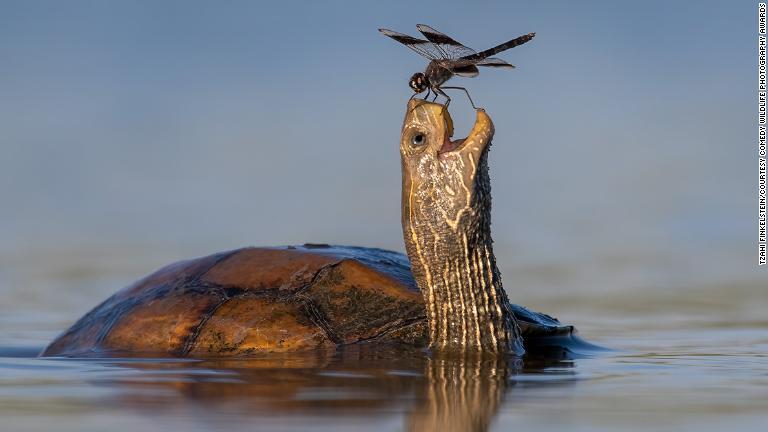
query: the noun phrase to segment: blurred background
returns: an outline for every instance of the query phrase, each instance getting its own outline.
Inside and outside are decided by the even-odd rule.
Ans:
[[[319,242],[380,247],[402,251],[398,140],[411,74],[427,66],[423,58],[376,32],[379,26],[418,36],[415,23],[428,23],[478,51],[534,30],[534,41],[500,55],[517,70],[483,70],[478,78],[451,81],[469,88],[476,102],[491,114],[497,130],[490,158],[494,197],[493,226],[497,256],[511,299],[580,325],[589,337],[606,331],[603,319],[630,328],[651,314],[694,324],[716,320],[765,322],[767,269],[757,269],[756,51],[756,2],[455,2],[360,2],[0,1],[0,328],[7,338],[24,329],[16,343],[39,345],[119,288],[169,262],[242,246]],[[466,134],[475,115],[460,92],[450,107],[460,135]],[[30,339],[30,329],[38,328],[40,337]]]

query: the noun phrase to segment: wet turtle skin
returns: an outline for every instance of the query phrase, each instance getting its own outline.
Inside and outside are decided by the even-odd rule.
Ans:
[[[423,298],[412,276],[406,255],[380,249],[306,244],[275,248],[245,248],[172,264],[121,290],[89,312],[43,350],[42,356],[108,356],[131,355],[209,357],[248,356],[271,352],[305,351],[352,344],[381,343],[426,347],[429,342]],[[513,304],[512,309],[529,352],[568,347],[579,341],[572,326],[566,326],[549,316]]]

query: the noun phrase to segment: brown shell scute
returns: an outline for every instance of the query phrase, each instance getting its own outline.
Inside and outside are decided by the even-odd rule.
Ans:
[[[238,251],[209,270],[201,277],[201,281],[208,284],[240,289],[244,291],[271,290],[281,290],[289,292],[309,283],[321,268],[338,262],[340,258],[329,255],[324,255],[297,249],[257,248],[245,248]]]
[[[213,311],[222,299],[219,295],[212,295],[205,293],[186,292],[182,295],[170,295],[150,301],[134,308],[131,312],[119,319],[101,342],[106,347],[118,347],[122,350],[133,351],[139,351],[158,350],[171,353],[182,353],[190,336],[199,325],[201,317]]]
[[[169,295],[174,288],[182,287],[186,284],[197,279],[202,274],[234,252],[224,252],[196,259],[181,261],[164,267],[118,292],[103,302],[81,318],[71,327],[53,341],[43,352],[42,356],[61,355],[96,355],[106,349],[104,343],[115,324],[122,320],[132,320],[133,310],[141,310],[141,305]],[[159,352],[159,348],[142,344],[141,349],[151,352]],[[161,331],[168,331],[165,329],[157,329]]]
[[[299,351],[333,346],[331,342],[315,324],[302,316],[294,302],[275,302],[265,298],[234,297],[226,300],[202,326],[188,354],[194,356],[227,355],[244,355],[265,352]]]
[[[335,266],[326,270],[311,287],[301,294],[310,300],[319,310],[326,311],[325,316],[326,325],[334,331],[333,336],[338,343],[348,344],[364,340],[371,340],[421,320],[425,319],[421,293],[404,290],[402,286],[388,276],[371,270],[357,260],[346,259]]]

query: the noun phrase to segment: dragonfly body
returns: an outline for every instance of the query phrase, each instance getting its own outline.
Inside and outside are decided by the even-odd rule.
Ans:
[[[429,63],[423,74],[427,80],[426,85],[431,88],[439,88],[444,83],[450,79],[454,74],[451,70],[450,66],[443,61],[433,60],[429,62]],[[414,88],[417,93],[422,93],[415,88]]]
[[[450,101],[450,97],[441,90],[447,88],[461,89],[466,92],[469,98],[467,90],[461,87],[443,87],[442,85],[455,75],[467,77],[473,77],[479,74],[477,66],[514,68],[514,66],[501,59],[490,56],[530,41],[536,33],[529,33],[479,53],[463,45],[457,41],[427,25],[420,24],[416,27],[427,39],[420,39],[386,29],[378,29],[385,35],[405,45],[430,61],[424,72],[415,73],[410,80],[409,85],[417,95],[428,90],[425,100],[429,95],[429,91],[434,92],[435,96],[440,95],[446,97],[446,106]]]

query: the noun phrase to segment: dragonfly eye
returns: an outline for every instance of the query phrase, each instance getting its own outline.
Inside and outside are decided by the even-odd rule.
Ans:
[[[409,85],[416,93],[420,93],[424,91],[428,88],[427,80],[423,73],[417,73],[412,76],[410,80]]]

